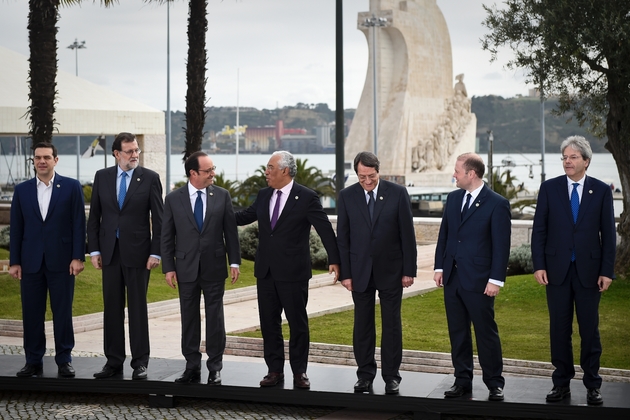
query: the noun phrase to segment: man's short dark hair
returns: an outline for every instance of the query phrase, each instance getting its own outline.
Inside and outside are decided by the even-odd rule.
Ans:
[[[134,134],[126,132],[120,132],[115,138],[111,148],[112,152],[112,156],[116,157],[115,156],[114,151],[122,151],[122,143],[128,143],[132,142],[136,140],[136,136]]]
[[[57,148],[51,143],[47,142],[41,142],[34,144],[31,149],[34,151],[39,148],[48,148],[52,149],[53,158],[56,158],[58,154]]]
[[[364,166],[374,168],[378,174],[380,167],[380,163],[376,155],[370,152],[364,151],[357,154],[354,160],[354,169],[356,174],[358,170],[358,164],[360,163]]]
[[[470,171],[474,171],[479,179],[482,179],[485,173],[485,165],[481,157],[474,153],[465,153],[460,155],[457,160],[463,161],[463,166],[466,172]]]
[[[185,176],[189,178],[190,176],[190,172],[191,170],[198,171],[199,169],[199,158],[203,156],[209,156],[205,153],[200,151],[197,151],[190,155],[186,160],[184,165],[185,173],[186,171]]]

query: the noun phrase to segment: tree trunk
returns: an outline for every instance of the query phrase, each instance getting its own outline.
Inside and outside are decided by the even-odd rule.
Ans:
[[[30,55],[29,62],[29,97],[31,104],[29,108],[30,122],[30,135],[34,144],[41,142],[52,142],[54,123],[57,65],[57,30],[59,0],[30,0],[28,22]]]
[[[188,38],[189,46],[188,52],[187,75],[186,117],[184,161],[194,152],[201,150],[206,113],[205,108],[205,91],[207,58],[206,53],[206,33],[208,24],[207,19],[207,0],[189,0]]]
[[[609,107],[606,122],[606,128],[608,141],[605,146],[612,154],[616,163],[620,179],[623,198],[623,211],[620,216],[617,232],[620,240],[618,245],[615,266],[616,275],[625,275],[630,273],[630,132],[628,123],[630,116],[630,107],[623,102],[623,98],[628,96],[623,90],[628,88],[628,82],[623,83],[623,81],[609,77],[607,100]]]

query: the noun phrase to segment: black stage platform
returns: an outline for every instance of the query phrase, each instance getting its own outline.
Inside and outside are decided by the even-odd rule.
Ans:
[[[176,397],[190,397],[300,405],[342,407],[363,410],[413,412],[415,419],[439,419],[442,415],[469,415],[526,418],[561,419],[630,419],[630,383],[603,383],[602,390],[605,403],[600,407],[587,406],[585,389],[580,381],[572,382],[572,397],[557,403],[545,403],[545,396],[551,387],[550,379],[506,377],[505,402],[487,402],[488,392],[480,377],[475,377],[472,396],[445,400],[442,393],[452,385],[453,379],[451,375],[410,372],[404,372],[399,395],[385,395],[382,378],[376,378],[372,393],[356,394],[352,390],[356,380],[355,367],[309,364],[310,390],[293,389],[292,376],[288,375],[284,384],[271,388],[259,388],[259,381],[267,372],[264,363],[225,361],[222,372],[223,386],[213,387],[206,386],[207,371],[202,371],[202,384],[175,384],[173,380],[180,376],[186,366],[184,360],[151,359],[148,371],[149,379],[145,381],[131,381],[131,368],[125,366],[124,376],[98,380],[91,376],[105,365],[105,359],[92,357],[74,358],[73,365],[78,375],[72,379],[57,378],[57,367],[52,357],[44,357],[44,376],[37,378],[19,378],[14,375],[24,364],[24,355],[0,355],[0,389],[9,390],[135,394],[146,394],[149,398],[149,404],[156,407],[174,407]],[[291,372],[288,364],[285,372]]]

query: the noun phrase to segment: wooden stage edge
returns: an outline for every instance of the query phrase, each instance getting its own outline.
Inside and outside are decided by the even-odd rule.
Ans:
[[[324,365],[311,363],[308,370],[311,386],[310,390],[293,389],[292,375],[287,375],[284,383],[272,388],[260,388],[259,381],[267,373],[265,364],[248,361],[225,361],[222,373],[223,384],[219,386],[206,386],[208,372],[203,367],[201,384],[177,384],[173,381],[184,372],[185,360],[151,359],[148,371],[149,380],[131,381],[131,368],[127,365],[122,376],[98,380],[93,378],[93,373],[99,371],[105,363],[105,358],[87,357],[75,357],[72,363],[78,375],[74,378],[57,378],[57,367],[52,357],[44,357],[44,373],[43,377],[19,378],[14,375],[24,364],[24,355],[0,355],[0,390],[24,391],[128,394],[147,395],[152,407],[174,407],[177,397],[187,397],[315,406],[323,406],[380,411],[414,412],[414,419],[438,420],[443,415],[470,415],[496,417],[556,419],[630,419],[630,383],[605,382],[602,386],[603,406],[594,407],[586,405],[586,391],[580,380],[572,382],[572,397],[557,403],[546,403],[545,396],[552,386],[550,379],[514,377],[506,377],[505,402],[491,402],[487,400],[488,392],[480,377],[475,375],[472,395],[454,399],[445,399],[442,393],[454,383],[452,375],[411,372],[403,372],[399,395],[385,395],[383,379],[376,377],[371,393],[354,394],[353,386],[356,381],[355,367]],[[291,373],[288,364],[284,372]]]

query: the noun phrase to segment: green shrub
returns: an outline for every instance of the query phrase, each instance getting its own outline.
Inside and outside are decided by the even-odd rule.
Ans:
[[[0,230],[0,248],[9,249],[10,235],[10,226],[6,226]]]
[[[89,204],[91,202],[92,190],[92,186],[90,185],[83,185],[82,187],[83,191],[84,199],[85,204]]]
[[[258,237],[259,233],[258,224],[254,223],[240,230],[239,235],[239,239],[241,250],[241,258],[249,260],[255,260],[256,252],[258,245]],[[316,232],[311,231],[309,240],[312,268],[326,270],[328,267],[327,253],[319,236]]]
[[[508,276],[525,274],[529,274],[533,273],[533,263],[531,253],[531,244],[523,244],[511,249],[508,265],[508,269],[507,274]]]

